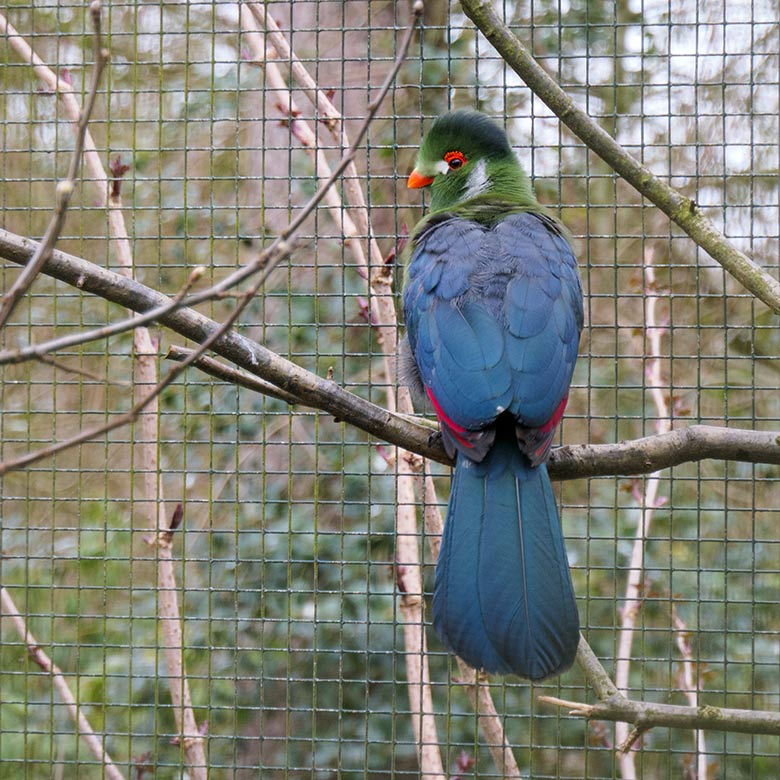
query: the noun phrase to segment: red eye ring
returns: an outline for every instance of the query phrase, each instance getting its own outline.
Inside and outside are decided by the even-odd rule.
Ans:
[[[467,160],[466,156],[462,152],[454,150],[446,153],[443,158],[451,170],[457,170],[466,164]]]

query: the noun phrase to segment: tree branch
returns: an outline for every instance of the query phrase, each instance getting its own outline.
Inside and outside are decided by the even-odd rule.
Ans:
[[[654,727],[711,730],[755,734],[780,735],[780,711],[749,710],[717,707],[706,705],[695,707],[653,703],[629,699],[621,694],[586,641],[581,637],[577,653],[577,662],[600,701],[596,704],[588,704],[561,699],[549,696],[538,696],[539,701],[568,709],[570,715],[596,720],[631,723],[638,735]]]
[[[31,260],[0,300],[0,328],[4,327],[19,302],[34,281],[55,246],[64,225],[68,207],[76,186],[78,174],[88,134],[88,125],[94,106],[102,74],[109,60],[108,50],[102,47],[101,22],[101,0],[92,0],[89,10],[93,28],[93,48],[95,60],[92,71],[92,78],[84,107],[78,112],[76,137],[66,178],[58,182],[55,189],[55,207],[44,236]],[[46,66],[37,59],[33,51],[0,13],[0,31],[7,35],[13,47],[34,65]],[[58,93],[63,90],[64,83],[56,78]],[[68,85],[67,92],[73,94],[72,86]]]
[[[19,611],[9,591],[3,586],[0,590],[0,617],[7,617],[13,625],[34,662],[51,677],[52,685],[65,703],[67,711],[77,727],[79,737],[83,739],[90,750],[103,767],[106,776],[110,780],[125,780],[122,773],[113,761],[104,746],[105,741],[95,732],[71,690],[67,680],[61,670],[43,650],[34,636],[29,630],[23,615]]]
[[[780,283],[751,259],[731,244],[698,207],[694,201],[682,195],[659,178],[622,148],[608,133],[589,117],[539,65],[528,50],[502,20],[492,0],[461,0],[463,10],[513,70],[523,79],[526,84],[559,118],[567,127],[639,192],[659,208],[732,276],[776,313],[780,314]]]
[[[539,701],[569,709],[569,714],[587,719],[631,723],[638,735],[656,727],[717,731],[780,736],[780,712],[774,711],[726,708],[704,705],[697,707],[656,703],[622,698],[594,704],[587,704],[541,695]],[[622,749],[630,748],[631,744],[623,745]]]
[[[632,659],[632,648],[636,625],[643,603],[644,564],[646,543],[659,501],[660,477],[654,472],[645,482],[644,493],[640,492],[638,484],[634,484],[634,494],[640,509],[637,519],[625,587],[625,597],[623,607],[619,610],[620,622],[615,677],[616,688],[625,696],[628,692]],[[645,309],[644,348],[648,357],[645,370],[649,393],[655,412],[655,431],[661,435],[671,432],[671,415],[664,388],[665,381],[662,372],[662,340],[666,330],[657,311],[660,302],[655,275],[653,249],[648,249],[645,254]],[[618,759],[623,780],[635,780],[637,773],[635,754],[627,748],[621,751]],[[626,724],[618,722],[615,732],[615,738],[620,745],[632,745],[636,740],[628,732]]]
[[[602,476],[627,476],[645,474],[686,463],[711,459],[780,465],[780,432],[759,431],[703,425],[692,425],[665,433],[614,444],[586,445],[567,445],[553,450],[548,465],[550,476],[557,480]]]
[[[396,575],[399,594],[399,608],[403,617],[404,655],[411,718],[421,774],[434,780],[444,780],[445,776],[435,720],[425,631],[423,591],[414,488],[417,474],[423,470],[423,461],[418,455],[394,450],[390,458],[396,464]],[[369,253],[374,267],[387,271],[378,243],[371,237],[368,211],[355,166],[352,160],[345,170],[344,189],[355,214],[355,220],[346,212],[341,198],[333,190],[327,209],[354,258],[358,273],[367,283],[370,300],[369,322],[373,325],[382,351],[386,406],[392,412],[414,413],[408,389],[395,387],[395,357],[397,340],[397,325],[391,273],[372,273],[359,234],[369,239]],[[263,52],[256,41],[257,31],[253,24],[253,17],[265,28],[267,39],[280,58],[289,62],[293,76],[318,111],[327,113],[326,123],[343,148],[351,146],[339,114],[289,46],[273,18],[261,4],[251,3],[242,7],[241,19],[249,40],[256,50],[255,59],[260,62]],[[326,155],[318,145],[316,134],[308,123],[299,119],[292,95],[275,63],[265,61],[266,77],[276,96],[275,105],[289,123],[292,133],[314,159],[316,176],[327,176],[331,170]],[[417,2],[412,9],[415,22],[421,16],[422,4]],[[402,58],[410,42],[408,34],[401,46]]]
[[[553,450],[548,466],[551,478],[561,480],[599,476],[644,474],[684,463],[712,459],[780,465],[780,433],[694,425],[664,434],[613,444],[569,445]],[[388,411],[345,390],[331,380],[322,378],[277,355],[265,347],[230,330],[211,346],[213,351],[240,367],[297,397],[299,402],[321,410],[349,423],[374,436],[444,464],[452,464],[437,437],[432,437],[430,428]],[[169,304],[171,299],[159,292],[76,256],[56,250],[42,268],[42,273],[140,313]],[[160,324],[199,344],[219,327],[218,323],[189,308],[182,308],[160,315]],[[35,242],[0,229],[0,256],[23,266],[35,250]]]

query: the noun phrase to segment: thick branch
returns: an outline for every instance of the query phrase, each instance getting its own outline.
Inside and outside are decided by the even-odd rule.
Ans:
[[[640,193],[653,203],[681,228],[704,250],[747,289],[775,312],[780,314],[780,283],[746,255],[733,246],[701,211],[694,201],[682,195],[659,178],[626,151],[602,128],[587,115],[543,69],[517,37],[509,29],[498,14],[495,3],[490,0],[462,0],[461,4],[464,11],[510,66],[536,95],[545,102],[567,127]]]
[[[614,444],[588,445],[568,445],[553,450],[548,466],[551,477],[560,480],[599,476],[646,474],[685,463],[710,459],[772,464],[780,464],[780,432],[757,431],[702,425],[692,425],[665,433]]]
[[[561,480],[599,476],[644,474],[684,463],[710,459],[780,464],[780,433],[695,425],[665,434],[614,444],[564,446],[553,451],[549,465],[550,477]],[[242,368],[295,396],[299,402],[326,412],[359,428],[376,437],[442,463],[451,464],[439,441],[431,435],[430,428],[388,411],[345,390],[331,380],[322,378],[277,355],[265,347],[232,331],[219,338],[212,346],[213,351]],[[170,298],[148,287],[75,256],[56,250],[41,270],[47,275],[140,313],[170,303]],[[159,322],[184,337],[201,344],[220,325],[188,307],[163,314]],[[0,256],[24,266],[35,249],[35,242],[0,229]]]

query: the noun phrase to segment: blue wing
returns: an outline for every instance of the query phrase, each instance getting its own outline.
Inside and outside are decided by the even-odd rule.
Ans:
[[[434,225],[418,238],[410,262],[404,296],[404,311],[410,345],[422,382],[447,421],[468,432],[486,428],[507,409],[524,429],[538,429],[553,421],[550,438],[568,393],[582,325],[582,294],[573,251],[554,221],[540,214],[524,212],[508,215],[492,226],[454,217]]]

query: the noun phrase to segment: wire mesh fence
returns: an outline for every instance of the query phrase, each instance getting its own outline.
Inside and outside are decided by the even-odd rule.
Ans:
[[[408,465],[394,448],[338,416],[187,367],[130,418],[121,418],[177,365],[167,351],[207,336],[203,318],[184,331],[169,319],[80,343],[61,340],[127,319],[141,290],[95,295],[92,273],[72,264],[72,284],[46,266],[3,328],[0,395],[1,522],[0,777],[292,777],[770,778],[780,775],[777,725],[740,732],[660,727],[632,736],[630,725],[573,717],[539,695],[575,702],[598,701],[582,666],[535,686],[512,676],[483,678],[476,708],[471,684],[429,627],[435,529],[422,516],[447,503],[449,468],[427,460],[437,494],[400,491]],[[426,199],[404,185],[430,119],[453,107],[475,107],[499,119],[543,201],[573,234],[586,296],[586,325],[559,445],[608,444],[706,425],[724,429],[780,431],[779,312],[766,305],[571,133],[501,57],[458,6],[428,2],[401,69],[359,143],[354,170],[312,210],[282,261],[263,255],[329,175],[360,130],[415,18],[409,3],[301,1],[260,4],[109,2],[102,7],[102,44],[111,52],[88,124],[90,140],[56,249],[174,297],[221,285],[244,267],[267,276],[250,300],[251,275],[194,306],[202,317],[221,323],[243,305],[236,332],[301,368],[382,407],[404,411],[395,370],[395,296],[402,286],[399,243],[422,214]],[[772,712],[780,707],[780,474],[777,457],[736,448],[731,455],[555,482],[584,636],[617,685],[634,701]],[[680,192],[762,270],[777,279],[780,231],[780,31],[776,3],[620,2],[491,4],[567,94],[646,168]],[[89,93],[96,55],[90,8],[81,2],[19,2],[2,11],[2,291],[20,276],[15,237],[43,237],[77,142],[73,124]],[[55,349],[28,359],[19,350],[56,340]],[[408,590],[422,555],[422,600]],[[418,524],[399,527],[398,516],[411,505]],[[408,638],[422,619],[427,648]]]

